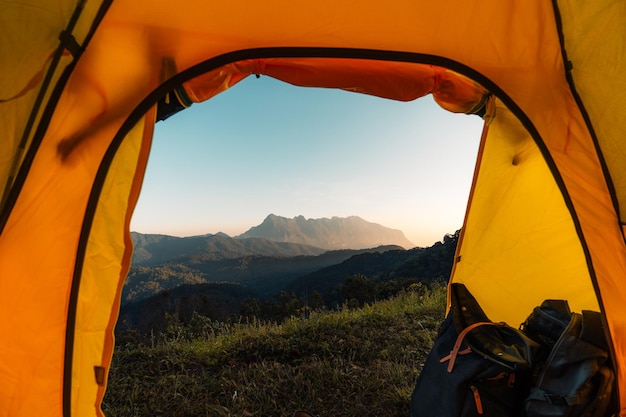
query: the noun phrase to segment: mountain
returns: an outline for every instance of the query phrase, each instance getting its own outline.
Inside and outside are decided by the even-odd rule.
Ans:
[[[357,216],[343,218],[337,217],[317,219],[305,219],[302,215],[291,219],[270,214],[261,224],[234,238],[222,233],[201,235],[188,237],[180,237],[158,234],[146,234],[131,232],[134,248],[132,266],[152,266],[194,257],[201,257],[205,260],[215,260],[234,259],[249,256],[287,257],[300,256],[317,256],[329,250],[354,249],[366,249],[384,246],[399,246],[405,249],[415,247],[400,230],[392,229],[373,223],[368,222]]]
[[[385,245],[397,245],[406,249],[416,246],[407,239],[400,230],[391,229],[378,224],[369,222],[357,216],[352,216],[344,218],[338,217],[315,219],[307,219],[302,216],[298,216],[291,219],[270,214],[260,225],[253,227],[244,233],[236,237],[236,239],[263,238],[278,242],[285,242],[308,245],[328,249],[357,249],[370,248]]]
[[[264,238],[234,239],[222,233],[188,237],[179,237],[156,234],[143,234],[135,232],[131,232],[134,248],[132,266],[152,266],[185,258],[200,256],[214,260],[233,259],[248,256],[279,256],[283,257],[302,256],[316,256],[326,251],[325,249],[297,243],[281,242]]]

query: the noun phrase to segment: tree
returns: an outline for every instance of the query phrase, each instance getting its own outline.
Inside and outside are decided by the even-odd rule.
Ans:
[[[308,300],[309,308],[313,310],[320,310],[324,308],[325,304],[322,296],[320,292],[316,290],[311,295]]]
[[[278,293],[277,297],[282,307],[283,311],[283,318],[285,318],[298,315],[300,307],[300,303],[297,297],[294,293],[289,293],[283,290]]]
[[[377,295],[376,286],[374,282],[363,275],[362,274],[347,276],[341,289],[341,293],[344,299],[348,301],[350,305],[351,300],[356,300],[359,306],[374,301]]]
[[[240,304],[240,316],[248,318],[260,318],[261,312],[261,307],[258,298],[248,298]]]

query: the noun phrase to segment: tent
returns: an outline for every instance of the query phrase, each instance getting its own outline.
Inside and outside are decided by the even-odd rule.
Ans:
[[[452,280],[467,284],[491,318],[519,324],[531,308],[546,298],[567,298],[574,311],[585,308],[601,310],[616,369],[621,415],[626,417],[626,248],[624,234],[626,203],[626,1],[527,0],[358,2],[339,1],[287,2],[278,0],[229,2],[141,0],[0,0],[0,297],[0,335],[0,416],[99,416],[113,350],[113,333],[123,284],[132,254],[129,223],[141,186],[155,120],[174,108],[210,98],[250,75],[270,75],[295,85],[333,87],[406,101],[431,92],[447,110],[480,113],[486,121]]]

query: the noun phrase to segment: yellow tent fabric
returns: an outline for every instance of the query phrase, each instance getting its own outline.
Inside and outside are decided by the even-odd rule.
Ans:
[[[623,233],[626,196],[626,33],[626,1],[582,2],[569,0],[508,2],[488,0],[479,3],[456,0],[433,2],[410,0],[362,3],[322,0],[297,4],[274,0],[229,2],[142,0],[91,1],[0,0],[0,196],[0,292],[2,296],[0,330],[0,416],[99,416],[111,356],[120,289],[128,269],[131,249],[128,226],[147,162],[157,99],[181,87],[193,102],[209,98],[251,74],[267,74],[297,85],[335,87],[404,101],[431,92],[446,109],[470,112],[485,96],[480,84],[492,94],[474,181],[452,280],[466,283],[492,318],[518,324],[532,307],[547,297],[569,298],[575,309],[590,308],[602,310],[617,372],[621,416],[626,416],[626,247]]]

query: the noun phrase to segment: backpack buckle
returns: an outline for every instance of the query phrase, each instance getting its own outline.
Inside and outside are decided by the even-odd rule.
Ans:
[[[555,394],[545,393],[544,396],[545,399],[549,404],[559,406],[570,406],[575,405],[580,403],[578,400],[578,396],[569,396]]]

